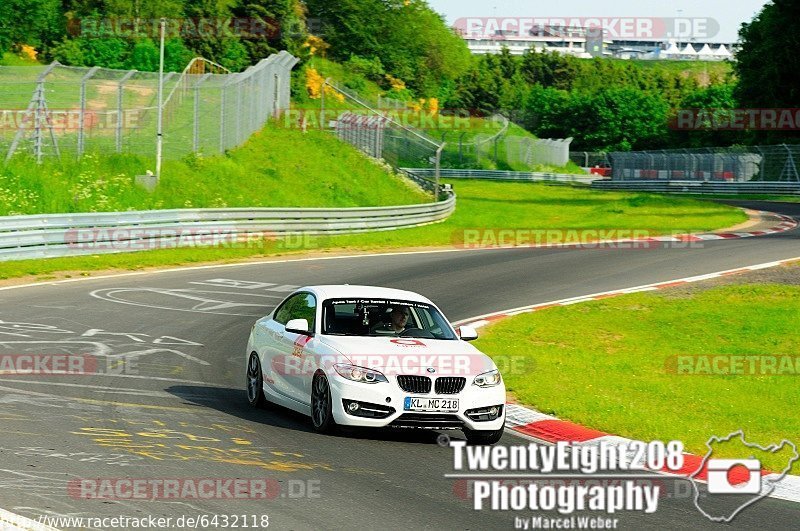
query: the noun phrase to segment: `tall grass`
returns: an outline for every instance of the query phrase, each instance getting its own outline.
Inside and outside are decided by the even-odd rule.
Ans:
[[[222,156],[191,155],[179,161],[166,161],[163,166],[161,183],[152,194],[134,184],[136,175],[154,168],[152,159],[130,154],[103,155],[90,153],[80,160],[66,159],[59,161],[49,158],[42,166],[25,157],[16,157],[0,168],[0,215],[117,211],[180,208],[270,206],[325,207],[377,206],[420,203],[430,200],[429,196],[383,166],[365,157],[353,148],[340,142],[330,135],[310,130],[305,133],[270,124],[242,146]]]

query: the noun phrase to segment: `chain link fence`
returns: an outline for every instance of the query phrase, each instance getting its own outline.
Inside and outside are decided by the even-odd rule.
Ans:
[[[733,182],[790,182],[800,184],[800,145],[775,145],[771,146],[741,146],[726,148],[684,149],[674,150],[610,153],[609,157],[612,168],[612,180],[623,181],[647,180],[706,181]]]
[[[436,187],[438,191],[438,170],[441,166],[441,155],[445,143],[438,142],[421,131],[400,123],[378,108],[376,103],[361,98],[357,93],[348,90],[326,79],[322,87],[321,96],[322,115],[325,116],[326,101],[336,96],[335,100],[348,102],[346,111],[332,111],[337,113],[336,119],[331,122],[323,121],[323,128],[332,127],[336,135],[342,140],[349,143],[371,157],[383,160],[396,169],[405,168],[430,167],[436,170]]]
[[[610,167],[610,163],[607,152],[603,152],[571,151],[568,158],[577,165],[584,168],[605,167]]]
[[[508,119],[501,115],[494,115],[486,121],[490,124],[496,124],[497,132],[493,134],[485,133],[472,134],[468,131],[443,131],[441,138],[445,145],[443,153],[443,166],[449,168],[473,168],[496,167],[499,161],[506,158],[504,139],[506,138],[510,123]]]
[[[432,112],[408,103],[379,96],[376,102],[327,79],[321,88],[321,123],[323,128],[333,130],[340,139],[355,146],[368,155],[385,161],[396,168],[439,168],[505,170],[533,170],[542,166],[563,167],[569,163],[569,149],[572,139],[537,139],[528,135],[510,134],[512,123],[505,117],[498,114],[477,122],[469,113],[456,111]],[[428,128],[412,127],[408,123],[427,124]],[[329,121],[328,116],[337,118]]]
[[[88,152],[129,153],[155,157],[158,102],[158,73],[65,66],[55,62],[43,67],[0,67],[0,146],[7,160],[17,153],[29,153],[39,161],[44,157],[79,157]],[[168,159],[180,158],[192,152],[219,153],[242,144],[271,117],[290,107],[290,72],[299,59],[286,52],[279,52],[240,73],[231,73],[209,61],[196,59],[181,73],[164,73],[163,124],[164,157]]]

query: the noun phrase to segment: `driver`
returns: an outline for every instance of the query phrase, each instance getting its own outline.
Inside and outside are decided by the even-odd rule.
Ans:
[[[390,313],[388,322],[382,322],[373,327],[372,331],[379,333],[390,333],[399,334],[406,329],[408,320],[410,315],[410,309],[407,307],[400,306],[392,308]]]

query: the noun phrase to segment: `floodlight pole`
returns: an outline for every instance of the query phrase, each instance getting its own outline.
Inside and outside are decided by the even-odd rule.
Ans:
[[[166,19],[162,17],[160,20],[160,33],[159,66],[158,89],[157,130],[156,159],[156,170],[155,174],[157,183],[160,179],[162,159],[162,151],[163,133],[162,129],[163,113],[163,82],[164,60],[165,32]]]

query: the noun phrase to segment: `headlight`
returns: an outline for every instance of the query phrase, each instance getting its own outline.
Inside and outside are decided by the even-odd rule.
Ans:
[[[502,380],[499,372],[497,369],[481,374],[475,377],[473,384],[482,387],[492,387],[498,385]]]
[[[334,367],[337,373],[343,377],[350,380],[363,383],[370,383],[389,382],[382,373],[374,370],[348,364],[335,364]]]

